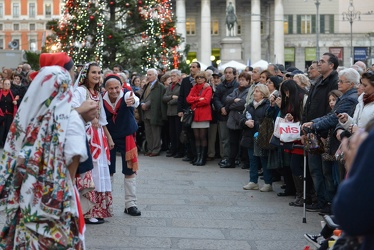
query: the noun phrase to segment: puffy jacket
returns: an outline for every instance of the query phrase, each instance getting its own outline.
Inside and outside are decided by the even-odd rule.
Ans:
[[[212,120],[211,107],[210,105],[212,97],[212,89],[208,83],[203,83],[205,84],[196,84],[192,88],[186,100],[188,104],[190,104],[192,110],[194,110],[194,121],[198,122],[205,121],[210,121]],[[201,101],[200,98],[204,98]]]

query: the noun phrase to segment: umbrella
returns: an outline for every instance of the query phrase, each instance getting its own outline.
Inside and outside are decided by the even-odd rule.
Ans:
[[[243,70],[248,66],[246,65],[241,63],[233,60],[228,62],[224,64],[223,64],[218,67],[219,70],[223,70],[227,67],[232,67],[237,69],[238,70]]]
[[[254,68],[255,68],[259,67],[263,69],[263,70],[267,69],[269,63],[267,61],[260,59],[262,60],[260,60],[250,66]]]

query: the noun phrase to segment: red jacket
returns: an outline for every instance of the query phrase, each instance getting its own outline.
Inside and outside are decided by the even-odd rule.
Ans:
[[[212,89],[208,83],[203,83],[205,84],[195,84],[190,91],[190,92],[186,99],[187,101],[190,105],[192,110],[194,110],[194,121],[198,122],[207,121],[211,121],[212,119],[211,108],[210,103],[211,105],[212,93]],[[203,98],[203,101],[198,99]]]

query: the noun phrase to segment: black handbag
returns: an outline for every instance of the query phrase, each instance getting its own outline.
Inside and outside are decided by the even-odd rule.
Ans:
[[[193,123],[194,115],[194,110],[193,110],[190,108],[188,108],[188,109],[184,111],[183,116],[182,123],[184,128],[185,127],[191,127],[192,121]]]

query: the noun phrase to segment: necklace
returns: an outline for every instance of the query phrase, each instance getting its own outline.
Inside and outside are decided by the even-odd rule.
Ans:
[[[98,92],[94,89],[92,93],[91,89],[88,89],[90,93],[93,98],[97,98],[98,94]]]

